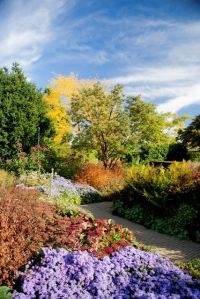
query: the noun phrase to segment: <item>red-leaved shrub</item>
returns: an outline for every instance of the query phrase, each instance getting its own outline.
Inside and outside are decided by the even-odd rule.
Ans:
[[[0,266],[0,285],[4,283],[11,284],[16,274],[17,269],[25,263],[42,245],[45,239],[49,237],[45,235],[46,219],[52,217],[55,209],[54,207],[35,200],[36,192],[24,191],[15,188],[4,190],[0,188]]]

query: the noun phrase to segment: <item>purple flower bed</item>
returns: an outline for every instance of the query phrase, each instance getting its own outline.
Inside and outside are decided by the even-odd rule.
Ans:
[[[112,254],[101,259],[97,258],[85,251],[68,252],[66,249],[52,249],[44,248],[42,258],[36,262],[30,262],[26,267],[25,272],[20,274],[20,282],[13,294],[13,299],[59,299],[63,298],[78,299],[87,299],[91,298],[102,299],[118,299],[123,298],[150,299],[179,299],[195,299],[200,298],[200,281],[192,279],[192,277],[176,267],[171,262],[156,254],[149,253],[133,248],[135,247],[128,246],[119,251]]]
[[[84,203],[87,203],[96,201],[100,201],[101,197],[101,193],[93,187],[88,185],[73,182],[72,180],[56,175],[53,179],[51,185],[31,186],[27,186],[23,183],[16,185],[16,187],[28,190],[39,190],[39,191],[55,197],[57,197],[63,194],[63,193],[67,193],[71,195],[71,196],[75,196],[78,197],[83,200]]]

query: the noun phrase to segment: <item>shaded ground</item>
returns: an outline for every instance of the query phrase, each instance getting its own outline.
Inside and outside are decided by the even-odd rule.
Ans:
[[[188,260],[194,258],[200,258],[200,244],[195,243],[191,241],[183,240],[178,239],[174,237],[159,233],[150,229],[148,229],[143,226],[117,216],[112,215],[112,202],[102,202],[100,203],[96,203],[92,204],[82,205],[82,207],[90,211],[97,218],[110,219],[114,220],[115,223],[120,224],[129,229],[133,231],[138,241],[142,242],[143,244],[152,246],[156,247],[156,252],[168,258],[173,261],[181,261]]]

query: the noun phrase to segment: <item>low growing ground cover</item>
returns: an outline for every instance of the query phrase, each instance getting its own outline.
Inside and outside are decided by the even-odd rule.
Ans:
[[[191,278],[191,276],[174,266],[172,263],[158,255],[135,249],[131,246],[127,246],[119,251],[103,258],[99,259],[85,251],[70,252],[63,249],[55,249],[43,248],[41,255],[37,260],[28,263],[24,272],[21,273],[13,295],[13,299],[34,299],[38,298],[43,299],[54,299],[69,298],[73,299],[77,298],[81,299],[92,298],[100,299],[121,298],[138,298],[172,299],[185,298],[196,299],[200,297],[200,282]]]

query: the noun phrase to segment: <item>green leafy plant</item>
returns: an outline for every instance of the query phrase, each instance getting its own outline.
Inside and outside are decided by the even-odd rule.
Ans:
[[[171,221],[172,225],[174,225],[178,227],[184,227],[192,225],[195,221],[197,217],[197,210],[191,206],[187,204],[183,203],[182,203],[177,210],[176,214],[172,217]]]
[[[11,299],[12,295],[12,292],[10,288],[6,286],[0,286],[0,299]]]
[[[181,262],[177,263],[177,266],[182,269],[188,272],[189,272],[189,274],[193,277],[197,279],[200,279],[200,258],[196,258],[198,259],[193,259],[187,262]]]
[[[141,148],[140,157],[142,161],[149,162],[156,160],[163,161],[167,160],[167,154],[169,149],[169,145],[167,144],[157,144],[153,143],[155,144],[151,144],[144,146]]]
[[[43,174],[37,171],[29,171],[20,175],[20,176],[18,180],[20,183],[24,183],[27,186],[37,186],[46,185],[50,185],[51,177],[52,175],[49,173],[45,173]]]
[[[80,205],[81,203],[81,196],[78,194],[73,193],[73,192],[68,191],[66,192],[62,192],[60,196],[58,197],[58,201],[62,202],[63,204],[63,209],[64,207],[64,203],[65,205],[65,206],[69,204],[71,204]]]

